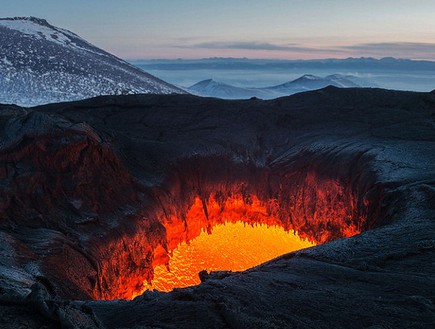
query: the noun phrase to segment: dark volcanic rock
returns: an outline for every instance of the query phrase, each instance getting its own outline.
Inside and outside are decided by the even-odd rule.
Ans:
[[[342,89],[330,88],[269,101],[227,101],[183,95],[162,96],[154,95],[102,97],[79,102],[56,104],[26,110],[11,106],[1,106],[0,114],[0,326],[13,329],[24,323],[30,327],[126,328],[431,328],[435,320],[435,252],[435,98],[433,93],[414,93],[369,89]],[[201,285],[168,293],[148,292],[131,301],[91,301],[125,296],[127,284],[140,281],[150,275],[156,247],[168,243],[161,220],[173,213],[182,217],[196,194],[205,199],[215,191],[224,197],[234,190],[248,198],[252,192],[262,200],[277,199],[282,223],[328,243],[283,256],[242,273],[217,273],[205,276]],[[340,239],[339,220],[358,225],[363,233],[347,239]],[[332,220],[315,225],[314,219],[322,211]],[[322,210],[322,192],[331,203],[330,209]],[[294,218],[283,208],[296,212]],[[338,209],[345,218],[336,217]]]

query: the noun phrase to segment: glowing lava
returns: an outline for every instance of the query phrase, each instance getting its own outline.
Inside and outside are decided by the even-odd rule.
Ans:
[[[159,219],[165,229],[165,239],[152,248],[152,266],[151,271],[145,271],[146,276],[136,276],[125,287],[120,284],[116,296],[133,298],[146,290],[170,291],[175,289],[200,284],[200,279],[198,273],[202,271],[242,271],[260,264],[287,253],[344,237],[349,237],[359,233],[366,217],[355,211],[355,202],[352,195],[333,180],[318,180],[310,176],[306,176],[306,185],[302,190],[287,194],[283,192],[275,198],[260,200],[255,194],[239,193],[213,193],[205,197],[195,196],[188,208],[173,208],[169,211],[162,212]]]
[[[175,287],[180,288],[200,284],[198,273],[203,270],[212,271],[223,270],[242,271],[260,264],[286,253],[312,246],[315,244],[302,239],[293,231],[286,231],[281,227],[262,224],[249,225],[238,221],[234,223],[217,224],[213,227],[211,235],[204,231],[188,243],[182,242],[172,253],[168,267],[161,265],[154,267],[154,278],[148,289],[155,289],[161,291],[170,291]]]

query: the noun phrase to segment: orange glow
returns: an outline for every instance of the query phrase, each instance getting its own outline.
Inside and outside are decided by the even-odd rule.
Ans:
[[[189,241],[201,234],[204,229],[210,233],[212,228],[219,224],[241,222],[252,224],[266,224],[270,226],[275,225],[282,226],[282,223],[269,212],[266,205],[262,204],[256,196],[251,196],[246,200],[240,195],[228,196],[222,201],[218,202],[217,197],[213,195],[204,204],[199,197],[196,197],[193,204],[190,208],[184,221],[172,215],[169,222],[164,223],[167,232],[168,250],[173,250],[181,243],[185,241]]]
[[[175,288],[180,288],[200,284],[198,272],[204,271],[242,271],[260,264],[286,253],[312,246],[339,238],[352,236],[361,232],[361,227],[366,219],[355,211],[356,203],[352,195],[334,180],[320,180],[312,175],[306,175],[304,188],[292,192],[279,194],[274,198],[263,200],[252,194],[228,193],[220,192],[203,197],[197,196],[192,199],[190,207],[170,208],[159,215],[158,219],[165,229],[164,237],[151,246],[145,243],[148,248],[146,262],[137,258],[145,251],[138,252],[137,247],[143,246],[141,242],[135,242],[132,254],[136,258],[125,258],[125,264],[116,265],[129,270],[128,264],[144,264],[144,267],[136,266],[122,282],[118,278],[117,287],[113,289],[113,294],[105,299],[121,298],[132,299],[147,290],[171,291]],[[283,190],[293,191],[283,183]]]
[[[294,232],[289,232],[278,226],[268,226],[264,224],[250,225],[238,221],[234,223],[218,224],[213,227],[211,235],[204,231],[188,243],[182,242],[172,253],[168,266],[159,265],[154,268],[154,279],[148,288],[163,291],[170,291],[175,287],[180,288],[200,284],[198,273],[203,270],[212,271],[223,270],[242,271],[260,264],[283,254],[315,245],[302,239]]]

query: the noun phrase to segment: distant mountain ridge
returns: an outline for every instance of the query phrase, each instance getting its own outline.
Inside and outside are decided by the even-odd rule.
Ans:
[[[200,96],[214,97],[226,99],[242,99],[254,97],[265,99],[273,98],[273,91],[264,90],[256,88],[249,88],[239,87],[228,84],[222,82],[218,82],[212,79],[206,79],[195,84],[188,88],[187,87],[187,91],[193,94]]]
[[[249,88],[239,87],[209,79],[201,81],[187,88],[187,91],[200,96],[214,97],[228,99],[242,99],[254,97],[265,99],[271,99],[283,96],[286,96],[301,92],[315,90],[324,88],[328,86],[333,86],[341,88],[353,88],[364,87],[352,79],[354,78],[359,80],[359,78],[337,74],[322,77],[306,74],[297,79],[279,85],[262,88]],[[365,83],[366,86],[370,83]]]
[[[435,70],[435,61],[405,59],[389,57],[378,59],[370,57],[366,57],[338,59],[338,58],[310,60],[255,59],[245,58],[229,58],[217,57],[215,58],[191,59],[179,59],[175,60],[171,59],[137,60],[132,61],[133,64],[150,69],[177,69],[181,70],[204,69],[209,69],[211,64],[216,69],[225,69],[233,67],[236,65],[238,69],[244,70],[266,66],[271,69],[293,69],[302,67],[311,70],[318,70],[326,68],[338,71],[345,70],[373,69],[396,70],[406,71],[417,70]]]
[[[52,25],[43,19],[32,17],[17,17],[15,18],[0,18],[0,103],[12,103],[24,106],[30,106],[54,102],[76,100],[102,95],[149,93],[165,94],[176,93],[184,93],[184,91],[149,74],[142,70],[91,44],[74,33]]]
[[[224,58],[184,59],[136,60],[131,62],[135,65],[174,84],[182,86],[190,86],[199,81],[213,77],[213,79],[241,87],[262,88],[266,86],[271,86],[294,79],[305,74],[312,74],[323,77],[333,74],[340,74],[346,76],[352,76],[352,81],[363,87],[376,87],[388,89],[428,92],[435,88],[435,61],[404,59],[387,57],[382,59],[360,57],[361,58],[300,60],[270,59]]]

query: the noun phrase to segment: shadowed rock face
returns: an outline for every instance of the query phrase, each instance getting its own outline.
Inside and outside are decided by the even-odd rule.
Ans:
[[[0,240],[0,282],[2,326],[14,328],[21,320],[33,327],[67,325],[116,328],[137,326],[191,328],[251,327],[342,328],[381,326],[427,328],[434,320],[434,249],[435,97],[433,93],[410,93],[371,89],[340,90],[331,88],[269,101],[227,101],[189,96],[135,96],[103,97],[80,102],[56,104],[26,110],[4,105],[0,110]],[[88,301],[92,299],[128,298],[144,280],[152,279],[152,264],[165,260],[164,253],[174,242],[164,226],[174,216],[183,219],[197,196],[203,201],[206,222],[188,223],[178,240],[189,240],[198,229],[213,225],[213,218],[207,214],[207,202],[212,194],[223,204],[226,197],[242,195],[247,205],[254,194],[286,228],[294,228],[305,236],[323,245],[284,256],[242,273],[218,273],[205,276],[200,286],[175,291],[169,294],[148,292],[132,301]],[[348,239],[345,229],[350,227],[362,233]],[[36,311],[33,317],[25,311],[30,307]]]

